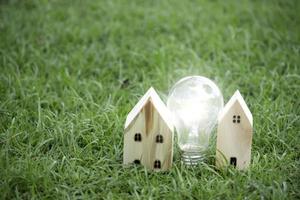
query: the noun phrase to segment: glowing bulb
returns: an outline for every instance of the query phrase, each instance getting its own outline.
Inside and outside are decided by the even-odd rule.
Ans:
[[[180,148],[183,152],[182,157],[184,163],[191,165],[197,164],[203,158],[205,150],[207,149],[210,135],[217,121],[218,115],[223,107],[223,98],[221,93],[216,84],[207,78],[200,76],[190,76],[182,79],[175,84],[171,90],[167,101],[167,105],[172,114],[173,122],[177,132],[178,138],[178,143]]]

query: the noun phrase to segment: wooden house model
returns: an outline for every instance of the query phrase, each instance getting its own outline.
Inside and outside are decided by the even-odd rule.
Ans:
[[[238,169],[246,169],[250,165],[251,155],[251,151],[253,128],[253,120],[252,115],[243,98],[238,90],[234,94],[221,112],[218,120],[216,156],[216,167],[220,168],[229,164],[233,165]]]
[[[162,170],[167,170],[172,166],[173,148],[173,127],[171,119],[171,115],[169,111],[154,89],[151,87],[130,112],[126,118],[124,138],[123,164],[143,164],[147,169]]]

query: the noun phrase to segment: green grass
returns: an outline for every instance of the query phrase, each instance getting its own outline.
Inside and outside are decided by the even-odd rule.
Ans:
[[[28,199],[195,199],[300,199],[300,193],[300,100],[300,1],[196,1],[174,1],[170,0],[138,1],[57,1],[36,0],[16,1],[0,0],[0,199],[22,198]],[[253,114],[254,120],[254,131],[251,169],[242,173],[231,168],[220,171],[214,168],[215,140],[212,140],[207,161],[194,168],[186,168],[180,161],[180,153],[176,145],[173,169],[164,173],[154,173],[141,167],[122,168],[123,128],[127,113],[150,86],[154,86],[165,100],[171,86],[178,80],[186,75],[202,75],[213,79],[221,88],[226,103],[237,88],[243,94]]]

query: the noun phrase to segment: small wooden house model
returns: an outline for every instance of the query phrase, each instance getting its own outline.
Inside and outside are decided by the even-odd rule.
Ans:
[[[171,115],[169,111],[154,89],[151,87],[135,106],[128,115],[125,123],[123,164],[141,164],[145,166],[149,169],[160,170],[167,170],[172,166],[173,148],[173,126],[171,122]]]
[[[216,167],[220,168],[229,164],[233,165],[238,169],[245,169],[249,166],[251,158],[251,151],[253,128],[253,120],[252,115],[243,98],[238,90],[234,94],[221,112],[219,116],[218,123],[217,138]]]

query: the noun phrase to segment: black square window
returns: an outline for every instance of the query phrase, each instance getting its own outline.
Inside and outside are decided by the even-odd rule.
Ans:
[[[140,133],[136,133],[134,137],[134,141],[139,142],[142,140],[142,137]]]
[[[160,160],[155,160],[154,165],[154,169],[160,169],[161,168],[161,164]]]
[[[233,123],[240,123],[241,122],[241,118],[240,115],[233,115]]]
[[[163,143],[163,136],[159,134],[159,135],[156,136],[156,143]]]

